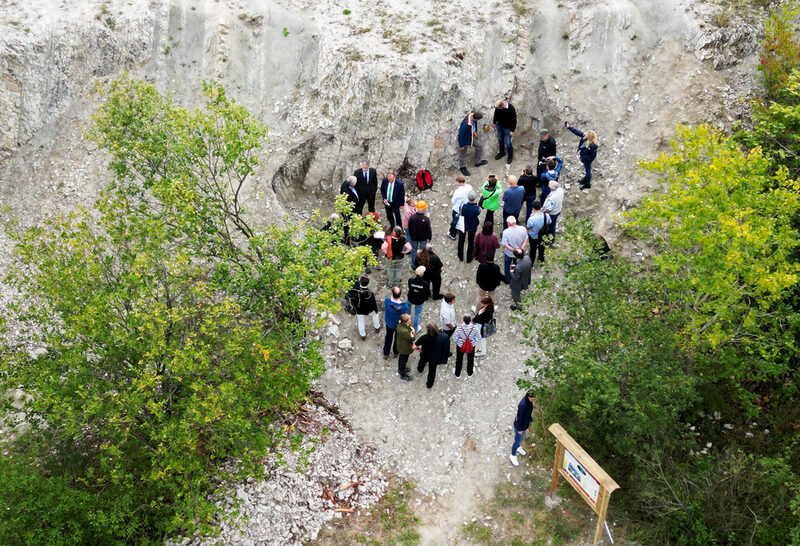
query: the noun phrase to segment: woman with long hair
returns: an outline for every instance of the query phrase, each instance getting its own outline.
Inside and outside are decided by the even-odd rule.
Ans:
[[[580,138],[578,149],[580,160],[584,167],[585,171],[585,176],[579,182],[582,189],[590,189],[592,174],[591,169],[592,163],[596,157],[599,144],[596,132],[593,130],[589,130],[584,133],[573,127],[565,120],[565,127],[574,134]]]
[[[438,300],[444,298],[440,291],[442,280],[441,274],[443,266],[441,260],[434,251],[431,245],[428,245],[419,251],[416,256],[415,267],[424,266],[426,269],[423,278],[431,283],[432,295],[432,300]]]

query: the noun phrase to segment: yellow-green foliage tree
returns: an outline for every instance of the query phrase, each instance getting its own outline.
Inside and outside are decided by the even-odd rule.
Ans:
[[[0,390],[20,389],[28,395],[21,408],[6,407],[6,418],[24,423],[0,460],[0,498],[5,511],[0,521],[0,543],[69,544],[159,543],[169,535],[209,531],[217,512],[211,494],[223,492],[233,477],[219,472],[223,461],[236,460],[240,474],[261,475],[263,455],[285,436],[272,422],[304,400],[311,381],[325,369],[316,344],[307,335],[319,322],[320,311],[333,311],[364,265],[367,249],[341,246],[342,220],[327,232],[289,221],[287,228],[253,226],[257,211],[245,211],[243,195],[257,162],[267,129],[216,85],[203,87],[209,102],[202,109],[186,110],[145,82],[122,78],[109,86],[89,136],[111,155],[112,180],[93,209],[48,218],[40,227],[24,228],[12,221],[7,230],[14,242],[14,262],[7,280],[19,293],[17,301],[3,312],[5,329],[0,364]],[[369,227],[360,219],[353,219],[352,234]]]

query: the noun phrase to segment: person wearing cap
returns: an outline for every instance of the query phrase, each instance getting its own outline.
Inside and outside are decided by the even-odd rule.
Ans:
[[[409,217],[408,224],[408,238],[411,245],[411,269],[415,268],[416,259],[418,251],[424,248],[432,238],[432,232],[430,218],[426,215],[427,207],[427,203],[421,199],[415,201],[415,212]],[[415,321],[415,328],[418,326]]]
[[[546,167],[545,162],[548,157],[555,156],[557,155],[556,148],[556,140],[550,133],[548,129],[544,128],[540,130],[540,140],[538,150],[537,177],[541,177],[541,174],[545,171]]]
[[[509,186],[503,193],[502,199],[503,203],[503,217],[506,221],[504,221],[504,229],[508,227],[507,222],[507,218],[513,216],[516,220],[520,214],[525,194],[525,191],[523,187],[518,186],[518,177],[510,174],[507,178]]]
[[[525,227],[517,224],[517,220],[514,216],[510,216],[506,219],[508,226],[503,232],[501,243],[504,249],[504,277],[503,282],[509,285],[511,278],[511,265],[514,258],[514,249],[524,249],[528,242],[527,237],[528,233]]]
[[[366,201],[369,212],[375,212],[375,198],[378,187],[378,178],[376,168],[371,168],[369,160],[365,159],[361,163],[361,168],[355,170],[353,174],[357,179],[356,189],[361,197],[361,202],[359,210],[359,214],[363,211],[363,207]]]
[[[458,141],[459,151],[458,156],[460,172],[465,176],[470,176],[470,172],[466,167],[466,161],[467,149],[474,146],[475,152],[474,162],[476,167],[484,165],[489,162],[482,158],[483,154],[483,144],[480,142],[478,134],[478,121],[484,116],[479,112],[473,109],[461,122],[458,133]]]
[[[487,211],[483,222],[494,222],[494,213],[499,209],[500,203],[500,196],[502,193],[502,187],[497,178],[494,174],[490,174],[484,183],[481,190],[481,196],[479,206]]]
[[[426,266],[418,266],[415,271],[415,276],[408,280],[408,301],[413,307],[413,327],[416,331],[419,326],[419,322],[425,302],[431,297],[431,289],[430,282],[424,278],[426,270]]]
[[[519,403],[513,426],[514,432],[514,441],[511,448],[510,461],[515,466],[519,465],[517,454],[522,455],[526,455],[526,451],[521,446],[524,436],[532,421],[532,413],[536,398],[534,391],[528,391]]]
[[[473,258],[474,239],[477,229],[480,224],[480,208],[477,204],[477,192],[470,190],[467,196],[468,202],[461,207],[461,215],[464,219],[464,231],[458,231],[458,248],[457,252],[459,261],[465,261],[464,254],[464,243],[466,237],[467,243],[466,263],[470,263]]]
[[[516,109],[506,100],[501,100],[496,103],[492,124],[497,133],[499,145],[499,153],[495,156],[495,160],[499,160],[506,155],[506,148],[508,153],[507,163],[511,164],[513,160],[513,156],[512,137],[516,129],[517,121]]]
[[[557,181],[550,181],[549,185],[550,191],[543,205],[543,212],[549,215],[551,221],[550,226],[550,236],[551,234],[550,246],[555,246],[556,224],[562,209],[564,194],[564,190]]]

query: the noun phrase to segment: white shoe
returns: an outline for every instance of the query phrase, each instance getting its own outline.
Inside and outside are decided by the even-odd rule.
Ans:
[[[475,305],[474,305],[470,307],[472,308],[471,309],[473,313],[477,314],[477,309]]]
[[[523,456],[527,454],[525,450],[523,448],[519,447],[517,448],[517,452],[519,455],[523,455]]]
[[[514,455],[510,455],[509,457],[512,464],[512,465],[516,466],[520,465],[519,464],[518,458]]]

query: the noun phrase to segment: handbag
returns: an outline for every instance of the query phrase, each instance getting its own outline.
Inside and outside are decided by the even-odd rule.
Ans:
[[[484,338],[489,337],[497,332],[497,325],[496,318],[492,318],[490,321],[485,324],[483,328],[483,332]]]
[[[475,350],[475,357],[479,357],[486,356],[487,352],[487,342],[485,336],[477,342]]]
[[[459,215],[455,228],[456,230],[461,232],[465,232],[465,220],[463,216]]]

